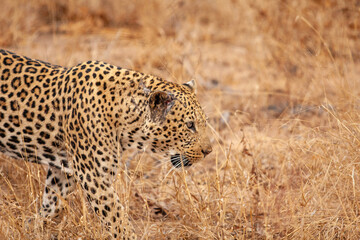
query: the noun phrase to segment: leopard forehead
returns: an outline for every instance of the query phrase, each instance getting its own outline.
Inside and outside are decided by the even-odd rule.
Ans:
[[[141,84],[143,87],[143,91],[148,95],[155,91],[162,91],[168,94],[169,96],[174,102],[171,109],[171,115],[179,115],[182,120],[187,121],[194,121],[198,122],[201,126],[206,124],[206,116],[194,92],[190,90],[184,84],[180,84],[169,82],[164,83],[166,84],[150,84],[149,86],[145,86],[141,80],[140,86]]]
[[[184,120],[187,121],[194,121],[199,124],[204,125],[206,122],[206,116],[203,110],[203,109],[198,101],[196,95],[193,93],[189,93],[186,89],[185,91],[181,96],[181,101],[177,102],[177,104],[175,105],[175,109],[177,112],[178,110],[182,117],[184,113]],[[181,107],[176,107],[177,106],[181,105],[185,108],[182,109]]]

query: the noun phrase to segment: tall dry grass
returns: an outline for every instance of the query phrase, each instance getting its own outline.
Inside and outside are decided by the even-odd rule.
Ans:
[[[173,81],[182,82],[195,77],[198,83],[198,96],[209,117],[214,152],[202,162],[187,170],[169,172],[171,164],[158,162],[151,155],[141,154],[135,157],[124,158],[124,170],[119,172],[116,186],[119,196],[127,207],[138,235],[145,239],[360,239],[360,223],[359,108],[360,40],[360,3],[354,0],[272,1],[255,0],[251,1],[218,0],[190,1],[100,1],[96,0],[86,1],[4,0],[2,4],[0,46],[28,56],[67,66],[91,59],[103,60],[120,66],[158,75]],[[40,166],[3,158],[0,167],[0,239],[49,239],[55,235],[60,239],[100,239],[106,236],[98,219],[87,206],[80,190],[71,195],[61,219],[44,227],[37,214],[43,187],[44,169]]]

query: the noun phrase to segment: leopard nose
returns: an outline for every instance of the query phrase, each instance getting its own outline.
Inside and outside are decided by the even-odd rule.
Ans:
[[[212,152],[212,148],[213,147],[210,146],[206,147],[207,148],[201,150],[202,154],[203,152],[204,157],[205,157]]]

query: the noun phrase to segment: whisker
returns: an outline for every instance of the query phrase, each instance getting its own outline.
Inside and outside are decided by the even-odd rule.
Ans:
[[[169,164],[168,159],[159,160],[162,162],[160,162],[156,165],[154,166],[157,168],[161,168],[165,166],[168,166]]]
[[[166,164],[168,163],[167,159],[163,158],[165,159],[158,160],[158,161],[155,165],[156,168]]]
[[[176,165],[175,167],[178,168],[181,166],[183,166],[183,162],[180,158],[180,160]]]

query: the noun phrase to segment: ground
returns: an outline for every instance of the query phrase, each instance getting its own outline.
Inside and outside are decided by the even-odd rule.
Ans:
[[[83,61],[97,60],[155,75],[177,82],[186,82],[193,78],[197,81],[199,99],[209,118],[213,151],[206,159],[187,170],[171,171],[171,163],[162,161],[149,154],[134,155],[130,153],[122,159],[123,170],[117,176],[116,187],[118,194],[127,207],[137,234],[145,239],[232,239],[360,239],[360,168],[359,163],[360,129],[359,98],[360,52],[360,2],[355,0],[271,1],[258,0],[248,1],[219,0],[211,1],[114,1],[86,0],[77,1],[5,0],[2,4],[0,47],[34,58],[65,66],[71,66]],[[105,235],[98,218],[91,212],[79,189],[70,197],[62,218],[57,222],[41,227],[36,215],[41,199],[45,174],[44,167],[2,157],[0,161],[0,239],[48,239],[56,234],[59,239],[102,239]]]

